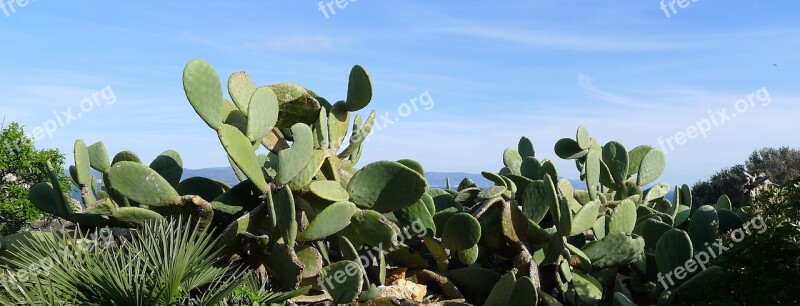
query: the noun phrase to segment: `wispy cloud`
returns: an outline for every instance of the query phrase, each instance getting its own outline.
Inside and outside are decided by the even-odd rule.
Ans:
[[[337,46],[338,42],[330,36],[324,35],[313,35],[297,34],[295,35],[291,35],[271,37],[267,39],[257,42],[253,42],[242,44],[243,48],[253,51],[262,51],[266,50],[281,51],[307,51],[331,49]]]
[[[680,48],[682,44],[648,40],[640,38],[600,37],[593,35],[577,35],[573,34],[535,31],[516,31],[483,26],[462,26],[458,27],[444,27],[433,30],[440,33],[475,37],[532,46],[580,51],[641,51]]]
[[[227,52],[233,52],[238,50],[253,51],[312,51],[333,49],[343,44],[344,40],[338,40],[328,35],[295,34],[270,36],[267,38],[256,41],[222,43],[208,39],[187,31],[184,34],[184,38],[189,41],[217,49]],[[240,46],[238,48],[231,46]]]
[[[653,108],[651,105],[637,100],[613,94],[596,87],[593,83],[592,77],[579,72],[578,79],[578,85],[589,93],[595,98],[604,101],[620,105],[641,108]]]

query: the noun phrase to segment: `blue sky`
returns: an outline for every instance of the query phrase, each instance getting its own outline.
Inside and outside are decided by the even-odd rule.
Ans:
[[[181,74],[184,64],[195,57],[208,60],[225,80],[234,71],[246,70],[259,86],[288,80],[300,83],[335,101],[345,97],[349,68],[361,63],[371,73],[375,96],[369,108],[398,121],[383,128],[369,139],[362,161],[409,158],[420,160],[428,171],[498,171],[504,147],[515,146],[520,136],[529,136],[537,147],[537,157],[554,157],[553,144],[562,137],[574,137],[577,126],[583,123],[601,143],[617,139],[629,149],[641,144],[659,146],[659,139],[673,137],[663,180],[671,184],[692,183],[724,167],[743,161],[754,148],[799,145],[800,89],[797,85],[800,43],[799,1],[688,1],[689,6],[661,9],[659,1],[392,1],[360,0],[323,12],[316,1],[143,1],[127,2],[38,0],[0,12],[0,118],[25,124],[27,133],[60,118],[63,124],[37,140],[38,147],[58,148],[70,156],[74,139],[80,138],[90,144],[103,139],[111,154],[126,149],[136,151],[147,162],[165,149],[179,150],[188,169],[228,165],[216,135],[194,114],[182,91]],[[703,122],[719,121],[705,133],[676,146],[674,135],[682,131],[695,134]],[[428,94],[434,103],[399,117],[413,99]],[[576,177],[574,163],[558,161],[561,175]],[[95,101],[90,111],[81,111],[82,100]],[[65,123],[67,109],[75,119]]]

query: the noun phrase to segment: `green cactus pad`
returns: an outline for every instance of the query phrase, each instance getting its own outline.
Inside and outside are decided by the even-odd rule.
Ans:
[[[92,168],[102,173],[105,173],[111,165],[104,143],[101,141],[92,145],[87,148],[89,156],[90,164]]]
[[[568,236],[573,236],[581,233],[593,227],[600,213],[600,210],[603,206],[600,201],[595,200],[583,205],[579,211],[575,215],[572,222],[571,229]],[[634,212],[634,218],[635,216],[635,210]]]
[[[429,266],[423,254],[412,249],[405,245],[401,245],[396,248],[392,250],[386,255],[388,260],[398,266],[407,268],[412,269],[427,269]]]
[[[58,194],[50,183],[43,182],[35,185],[29,190],[29,197],[32,203],[40,210],[63,218],[69,215],[70,212],[63,203],[63,197]]]
[[[361,239],[369,245],[377,247],[382,245],[385,249],[396,245],[397,234],[393,228],[392,223],[383,215],[378,212],[370,210],[363,210],[355,213],[351,218],[351,225]]]
[[[744,223],[743,219],[733,211],[726,209],[717,209],[718,216],[719,220],[719,233],[727,233],[728,231],[742,227]]]
[[[300,283],[303,269],[303,264],[293,248],[289,247],[282,243],[278,243],[273,249],[271,253],[267,256],[266,261],[268,268],[277,279],[280,284],[282,289],[292,289],[297,288]]]
[[[667,231],[661,236],[656,245],[655,251],[657,267],[660,273],[665,274],[674,271],[675,268],[682,266],[694,255],[693,250],[693,246],[687,233],[678,229],[672,229]]]
[[[512,174],[520,175],[520,168],[522,164],[523,159],[520,153],[516,149],[508,147],[510,148],[506,148],[503,154],[503,162],[505,166],[511,170]]]
[[[122,161],[114,164],[109,171],[108,176],[112,186],[125,197],[142,204],[156,206],[175,204],[180,201],[180,196],[171,185],[154,170],[137,162]]]
[[[638,172],[637,185],[641,186],[648,185],[660,177],[664,170],[666,165],[665,156],[661,150],[653,149],[648,152],[643,158]]]
[[[321,110],[319,113],[319,119],[314,123],[313,132],[314,144],[314,148],[325,151],[329,149],[330,145],[329,132],[328,124],[327,111]]]
[[[472,247],[466,250],[457,251],[457,256],[458,254],[459,261],[466,265],[470,265],[475,263],[477,261],[479,254],[479,248],[477,244]]]
[[[361,270],[356,262],[348,260],[338,262],[334,263],[322,269],[320,273],[320,282],[332,298],[334,303],[341,304],[347,304],[354,301],[358,295],[363,285],[363,275]]]
[[[717,266],[711,266],[689,279],[679,286],[672,292],[676,300],[691,301],[701,300],[709,295],[710,284],[711,284],[720,279],[723,274],[724,270]]]
[[[630,176],[639,172],[642,162],[646,154],[655,149],[651,146],[647,145],[644,145],[633,148],[628,154],[629,165],[628,170],[627,176]]]
[[[535,223],[541,222],[553,204],[550,202],[557,202],[557,198],[548,196],[555,194],[555,191],[549,192],[546,191],[547,188],[554,188],[554,186],[549,186],[542,180],[534,180],[526,189],[523,196],[523,210],[528,217],[530,219]]]
[[[113,165],[119,162],[124,161],[128,161],[141,163],[141,159],[134,153],[130,151],[122,151],[118,153],[117,153],[112,160],[111,165]]]
[[[393,212],[399,223],[402,227],[407,228],[415,229],[421,225],[424,230],[431,235],[435,235],[436,231],[436,226],[431,213],[425,201],[425,195],[423,198],[413,205],[406,208],[400,209]],[[430,196],[428,197],[432,203]]]
[[[556,223],[557,232],[562,236],[566,237],[570,236],[570,233],[572,229],[573,217],[574,217],[572,213],[569,205],[569,201],[562,197],[559,197],[558,203],[558,214],[560,217]],[[551,212],[555,211],[551,207]]]
[[[622,233],[631,234],[636,224],[637,216],[637,205],[633,201],[626,199],[621,202],[614,210],[609,221],[609,232],[614,233]]]
[[[311,220],[306,228],[298,234],[297,239],[301,241],[311,241],[323,239],[338,232],[351,224],[351,217],[360,210],[351,202],[337,202],[323,209],[315,218]]]
[[[515,285],[517,281],[515,275],[515,269],[507,272],[502,276],[494,286],[492,290],[486,299],[484,306],[506,306],[509,299],[509,293],[513,290]]]
[[[150,210],[137,207],[123,207],[115,209],[111,216],[116,223],[126,227],[139,226],[150,220],[162,219],[161,215],[155,212]]]
[[[573,283],[577,295],[584,305],[598,305],[603,296],[603,288],[600,282],[593,277],[576,270],[572,271]]]
[[[296,190],[300,190],[305,188],[310,184],[312,180],[321,168],[326,158],[325,152],[321,150],[313,150],[311,157],[303,169],[289,182],[288,186]]]
[[[345,201],[349,200],[349,195],[346,190],[342,187],[340,183],[335,181],[322,180],[320,181],[315,181],[311,182],[309,186],[309,190],[315,195],[325,200],[336,202]]]
[[[219,129],[218,134],[219,138],[229,157],[237,167],[260,191],[267,192],[268,188],[259,160],[254,151],[247,137],[238,129],[232,126],[225,124]]]
[[[681,225],[688,220],[691,213],[691,209],[688,206],[680,205],[676,207],[675,214],[673,225],[673,226],[677,226],[676,227]]]
[[[652,219],[647,219],[642,222],[642,235],[645,241],[645,246],[649,249],[655,250],[657,244],[662,235],[673,228],[670,225],[658,220]]]
[[[369,104],[372,98],[372,87],[369,75],[367,73],[364,68],[359,65],[355,65],[351,70],[349,78],[347,98],[345,104],[347,111],[354,112],[361,110]]]
[[[577,159],[585,156],[590,151],[581,148],[577,141],[568,138],[564,138],[555,143],[555,152],[557,156],[563,159]]]
[[[249,101],[246,113],[248,117],[246,129],[246,134],[251,142],[255,142],[267,136],[276,124],[278,119],[279,107],[279,102],[274,92],[267,85],[256,89]]]
[[[601,173],[601,152],[597,150],[592,149],[588,153],[586,157],[585,170],[585,176],[589,193],[592,199],[596,199],[596,195],[599,185]]]
[[[464,178],[459,184],[457,188],[458,191],[461,191],[466,189],[475,187],[477,186],[475,182],[472,179],[468,178]]]
[[[339,149],[345,138],[350,125],[349,113],[346,109],[345,103],[342,100],[333,105],[328,116],[329,142],[330,148],[335,151]]]
[[[529,157],[534,157],[535,155],[535,151],[534,146],[532,142],[529,138],[523,136],[518,143],[518,145],[517,150],[523,159]]]
[[[692,208],[693,200],[691,188],[687,184],[683,184],[680,189],[681,190],[680,195],[680,199],[681,197],[680,203],[676,203],[677,206],[677,204],[684,205]]]
[[[592,138],[591,138],[587,128],[585,126],[581,125],[580,125],[577,130],[576,135],[576,141],[581,149],[589,149],[592,144]]]
[[[372,111],[363,126],[360,125],[360,120],[358,115],[354,121],[353,132],[350,138],[348,146],[340,152],[337,156],[340,158],[345,158],[349,156],[355,152],[367,138],[371,132],[372,128],[377,117],[377,113],[374,111]]]
[[[415,171],[424,177],[425,176],[425,172],[423,166],[417,161],[409,159],[402,159],[397,161],[399,163]]]
[[[82,140],[76,140],[74,146],[74,152],[76,172],[77,181],[78,185],[87,186],[93,183],[91,181],[90,164],[90,159],[88,149],[85,144]]]
[[[548,175],[554,180],[558,178],[558,173],[555,164],[552,160],[547,159],[542,162],[542,166],[540,171],[540,175],[543,176],[546,174]]]
[[[602,155],[602,159],[608,168],[610,174],[614,181],[615,182],[624,182],[627,178],[628,175],[629,159],[628,153],[625,148],[620,142],[612,141],[603,146]]]
[[[468,213],[457,213],[448,219],[442,232],[442,242],[445,247],[449,249],[459,251],[468,249],[477,244],[481,236],[481,226],[477,219]]]
[[[225,193],[225,189],[216,181],[202,177],[191,177],[179,183],[175,188],[179,195],[183,196],[188,195],[195,195],[199,196],[205,200],[210,202],[215,200],[218,197]]]
[[[228,93],[238,109],[242,110],[249,118],[250,114],[248,113],[252,95],[256,90],[254,82],[245,72],[242,71],[233,73],[229,78],[227,83],[228,89]]]
[[[520,167],[520,174],[523,176],[532,180],[539,180],[544,174],[541,169],[542,165],[535,157],[529,156],[524,158]]]
[[[724,209],[731,210],[732,208],[732,204],[730,199],[727,195],[723,195],[721,196],[720,196],[717,202],[714,206],[717,210]]]
[[[323,260],[322,256],[318,250],[313,247],[305,245],[299,245],[294,248],[299,261],[303,263],[303,269],[301,272],[300,277],[304,279],[313,277],[319,275],[323,265]]]
[[[287,186],[285,186],[273,194],[272,198],[274,202],[276,225],[288,247],[293,248],[297,236],[298,226],[296,218],[296,214],[294,198],[291,189]]]
[[[210,127],[216,130],[220,129],[223,123],[222,111],[224,100],[220,80],[216,72],[210,64],[201,59],[196,59],[189,62],[185,67],[183,73],[183,83],[185,94],[196,112],[206,123]]]
[[[518,205],[503,201],[502,206],[503,211],[501,219],[502,231],[506,238],[513,242],[527,241],[528,227],[528,220]]]
[[[670,186],[666,183],[660,183],[655,185],[643,192],[644,196],[643,203],[648,203],[652,201],[657,199],[662,198],[668,194],[670,190]]]
[[[499,186],[503,186],[507,187],[506,184],[505,180],[503,180],[502,176],[495,173],[490,172],[486,171],[482,171],[481,174],[483,177],[492,182],[496,185]]]
[[[347,190],[351,197],[351,201],[360,207],[374,210],[383,213],[411,206],[421,199],[427,188],[427,181],[417,172],[399,163],[390,161],[380,161],[369,164],[354,174],[347,186]]]
[[[581,249],[589,258],[595,268],[600,269],[626,265],[631,263],[643,253],[644,249],[644,240],[640,237],[634,238],[623,233],[610,233],[602,239],[598,241],[589,243]]]
[[[491,199],[499,196],[503,194],[507,189],[505,186],[493,186],[479,192],[477,196],[477,198],[482,200]]]
[[[313,153],[313,139],[312,132],[309,126],[301,124],[296,124],[290,128],[294,137],[294,141],[291,148],[283,150],[278,153],[278,173],[277,180],[278,184],[283,185],[288,183],[304,169],[312,157]]]
[[[178,152],[171,150],[163,152],[152,161],[149,167],[154,170],[173,186],[177,186],[180,181],[183,173],[183,167],[182,160]]]
[[[707,242],[710,246],[716,238],[719,227],[719,219],[717,211],[711,205],[703,205],[696,210],[691,216],[689,228],[688,232],[693,245],[697,248],[703,248]]]
[[[286,82],[270,85],[269,86],[274,92],[280,103],[279,119],[276,126],[280,128],[289,128],[295,124],[300,123],[307,125],[312,125],[319,117],[318,113],[321,109],[320,101],[310,95],[307,90],[298,84]]]

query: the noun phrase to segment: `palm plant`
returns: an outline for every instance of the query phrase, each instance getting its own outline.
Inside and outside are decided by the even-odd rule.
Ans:
[[[90,235],[76,231],[67,234],[44,236],[13,246],[9,253],[0,283],[4,293],[0,293],[0,304],[13,305],[21,303],[47,305],[216,305],[222,302],[245,280],[246,271],[219,259],[214,248],[216,241],[212,236],[197,230],[196,226],[188,226],[179,220],[166,221],[162,220],[149,222],[139,229],[132,231],[131,238],[104,244],[97,240],[89,239]]]

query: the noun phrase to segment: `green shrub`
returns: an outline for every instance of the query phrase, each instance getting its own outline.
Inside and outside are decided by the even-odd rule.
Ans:
[[[761,216],[765,221],[767,229],[763,233],[747,236],[743,241],[734,243],[732,248],[717,259],[717,264],[726,269],[723,277],[716,282],[717,287],[710,291],[717,293],[709,297],[706,303],[716,305],[800,305],[800,281],[798,277],[800,273],[800,178],[789,181],[779,188],[774,188],[765,192],[757,198],[746,212],[751,216]]]
[[[696,204],[702,205],[715,203],[720,196],[727,195],[731,200],[734,207],[746,205],[749,201],[742,191],[742,187],[747,181],[744,171],[753,175],[766,174],[771,182],[780,185],[800,175],[800,150],[786,147],[778,148],[764,148],[753,151],[744,164],[738,164],[732,167],[723,169],[713,175],[708,180],[696,182],[692,189]]]
[[[16,232],[27,224],[42,217],[42,213],[31,204],[28,195],[28,189],[33,185],[47,179],[48,175],[46,163],[49,159],[56,168],[57,173],[61,178],[61,186],[68,189],[68,183],[61,168],[65,158],[56,150],[37,150],[34,146],[32,140],[25,135],[23,129],[16,123],[12,123],[7,127],[3,128],[0,132],[0,235],[7,235]]]
[[[39,236],[23,244],[14,244],[9,251],[9,256],[0,284],[6,296],[0,296],[0,304],[37,302],[48,305],[186,305],[190,303],[197,305],[216,305],[225,299],[245,280],[243,271],[217,259],[216,240],[209,235],[197,231],[195,227],[181,225],[180,221],[159,220],[146,223],[141,229],[133,231],[128,239],[113,239],[108,235],[82,234],[78,232]]]

